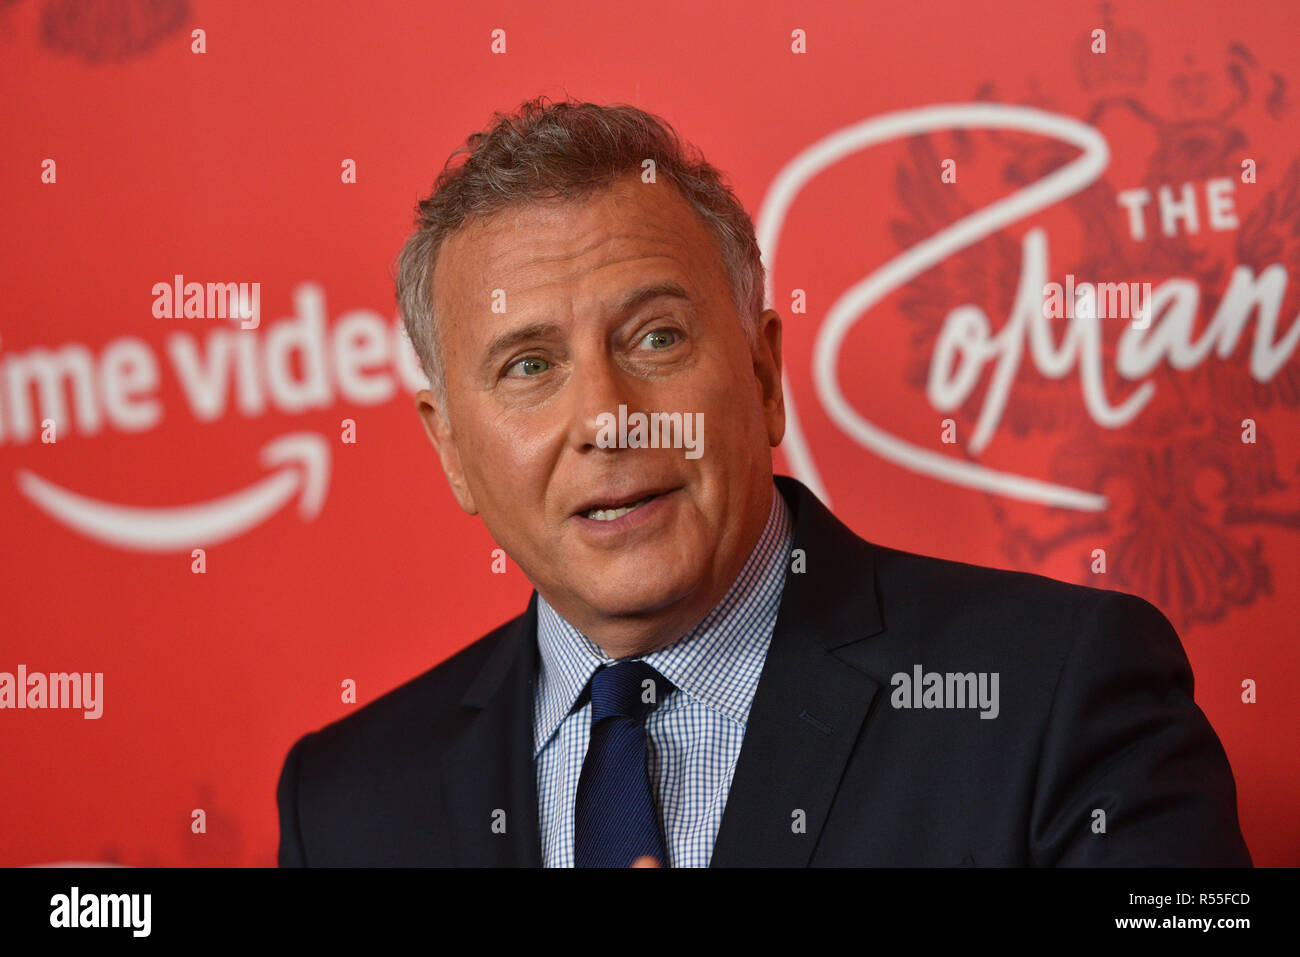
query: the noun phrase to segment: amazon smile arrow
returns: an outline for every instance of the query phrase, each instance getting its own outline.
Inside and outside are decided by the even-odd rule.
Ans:
[[[21,493],[57,521],[87,537],[126,550],[153,552],[185,552],[197,546],[208,546],[232,539],[259,525],[298,495],[298,513],[305,522],[316,518],[323,506],[329,482],[330,454],[326,439],[313,432],[288,433],[262,447],[260,458],[263,465],[276,470],[247,488],[210,501],[177,506],[152,508],[104,502],[67,490],[28,470],[19,470],[15,477]]]

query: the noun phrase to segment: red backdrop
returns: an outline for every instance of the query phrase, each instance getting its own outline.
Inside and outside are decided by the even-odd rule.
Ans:
[[[859,533],[882,544],[1143,594],[1175,621],[1196,672],[1197,698],[1222,738],[1237,778],[1243,829],[1258,864],[1299,863],[1296,651],[1300,560],[1297,327],[1300,254],[1294,4],[791,3],[509,4],[118,2],[8,0],[0,5],[6,95],[0,103],[4,302],[0,316],[1,671],[103,673],[102,717],[87,721],[78,710],[0,710],[0,865],[86,859],[131,864],[272,864],[277,836],[273,786],[289,743],[419,673],[522,608],[530,587],[514,566],[494,575],[487,531],[457,510],[414,412],[409,345],[395,336],[390,265],[442,161],[492,114],[539,93],[634,104],[663,115],[729,175],[760,227],[774,306],[783,313],[792,428],[776,466],[813,484]],[[1035,295],[1072,274],[1074,281],[1152,283],[1156,305],[1146,319],[1036,319]],[[187,281],[260,283],[260,325],[156,316],[154,287]],[[192,548],[206,547],[205,571],[195,573]]]

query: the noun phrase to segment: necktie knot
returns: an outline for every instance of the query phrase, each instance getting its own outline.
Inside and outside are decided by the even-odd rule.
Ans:
[[[626,717],[639,721],[662,701],[674,686],[645,661],[629,660],[596,670],[591,680],[592,719],[593,725],[608,717]]]

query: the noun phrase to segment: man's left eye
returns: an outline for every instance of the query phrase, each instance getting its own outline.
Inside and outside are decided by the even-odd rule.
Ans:
[[[675,344],[678,340],[678,335],[675,331],[668,329],[660,329],[648,333],[641,341],[642,347],[657,350],[667,348]]]

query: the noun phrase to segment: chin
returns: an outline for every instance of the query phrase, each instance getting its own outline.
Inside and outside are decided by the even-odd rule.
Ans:
[[[588,604],[602,614],[614,616],[629,616],[657,612],[686,596],[690,590],[689,585],[676,580],[657,582],[648,582],[643,578],[631,583],[631,587],[627,587],[621,582],[611,582],[608,586],[586,591],[584,597]]]

